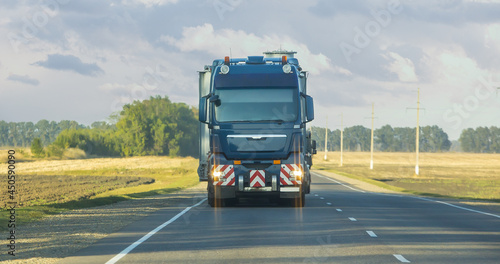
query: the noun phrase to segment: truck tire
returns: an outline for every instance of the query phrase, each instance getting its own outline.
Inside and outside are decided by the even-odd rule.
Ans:
[[[207,196],[208,204],[212,207],[221,207],[222,203],[221,199],[219,199],[215,198],[215,190],[213,184],[213,183],[209,178],[207,186]]]
[[[208,203],[211,207],[215,207],[215,199],[212,197],[208,196],[207,201],[208,199]]]
[[[217,199],[213,197],[210,197],[209,195],[208,200],[208,204],[212,207],[222,207],[224,203],[225,202],[221,199]]]

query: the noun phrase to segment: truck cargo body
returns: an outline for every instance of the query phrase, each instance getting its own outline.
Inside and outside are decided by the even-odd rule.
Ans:
[[[225,201],[233,201],[240,197],[263,196],[282,199],[291,199],[301,206],[304,205],[305,194],[310,191],[310,176],[311,156],[315,151],[315,145],[306,129],[306,123],[314,118],[312,97],[308,96],[306,84],[307,74],[300,67],[297,59],[284,56],[276,58],[265,58],[261,56],[251,56],[244,59],[233,59],[215,60],[212,65],[206,66],[204,71],[200,72],[200,109],[200,165],[198,171],[200,179],[208,181],[207,187],[209,204],[213,206],[223,205]]]

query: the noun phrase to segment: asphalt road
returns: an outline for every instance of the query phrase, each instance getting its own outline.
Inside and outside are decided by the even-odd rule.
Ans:
[[[205,194],[185,200],[179,207],[163,209],[101,240],[92,246],[80,251],[74,256],[63,259],[61,263],[277,263],[491,263],[500,263],[500,216],[474,207],[446,203],[439,199],[430,199],[411,196],[374,193],[358,190],[347,184],[314,174],[311,194],[306,196],[305,208],[281,207],[274,204],[269,205],[266,200],[246,200],[234,207],[213,209],[203,199]]]

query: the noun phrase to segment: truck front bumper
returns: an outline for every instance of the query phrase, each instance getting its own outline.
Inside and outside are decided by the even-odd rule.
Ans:
[[[257,187],[244,187],[241,189],[236,186],[214,186],[215,197],[222,199],[234,198],[245,197],[258,197],[266,196],[270,197],[289,198],[300,198],[302,186],[279,186],[277,190],[273,190],[273,186]]]

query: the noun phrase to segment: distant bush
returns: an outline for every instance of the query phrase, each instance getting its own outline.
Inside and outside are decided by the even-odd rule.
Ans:
[[[87,157],[86,153],[82,150],[77,148],[67,148],[69,149],[65,149],[63,153],[63,158],[68,159],[83,159]]]
[[[31,150],[32,154],[36,157],[41,157],[45,156],[45,155],[41,139],[39,138],[34,138],[31,145]]]
[[[56,145],[52,144],[46,148],[46,153],[47,157],[51,157],[62,158],[64,152],[64,148],[62,148]]]

